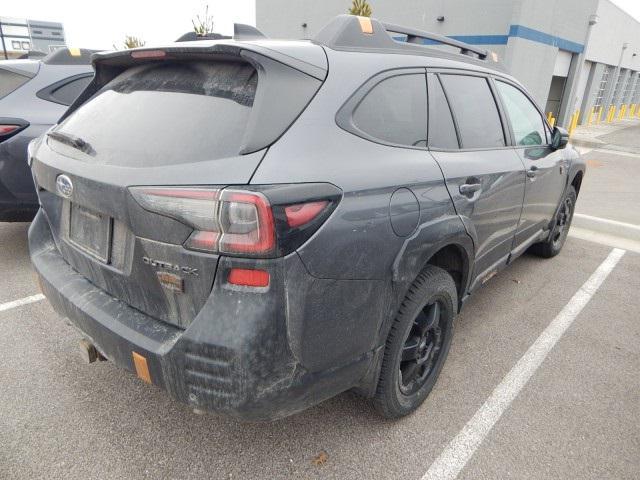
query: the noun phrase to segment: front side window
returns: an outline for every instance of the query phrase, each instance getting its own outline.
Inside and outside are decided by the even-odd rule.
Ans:
[[[406,74],[392,77],[383,80],[371,89],[356,108],[353,114],[353,123],[356,128],[368,136],[382,141],[400,145],[426,147],[427,119],[427,101],[426,82],[424,74]]]
[[[441,79],[457,124],[462,148],[466,149],[485,148],[494,148],[506,146],[502,125],[496,104],[486,79],[482,77],[453,74],[441,74]]]
[[[544,123],[540,114],[532,103],[520,90],[509,84],[500,81],[496,81],[496,86],[508,115],[513,131],[516,144],[526,146],[546,144],[546,137]]]

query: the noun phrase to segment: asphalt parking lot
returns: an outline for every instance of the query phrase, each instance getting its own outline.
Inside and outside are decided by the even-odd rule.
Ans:
[[[10,302],[39,293],[26,248],[27,224],[0,224],[0,327],[0,386],[0,478],[116,478],[403,478],[454,478],[458,471],[436,471],[437,458],[447,458],[460,467],[458,478],[637,478],[640,467],[640,315],[640,253],[616,250],[614,246],[570,237],[561,255],[548,261],[527,254],[489,282],[466,306],[458,319],[450,355],[432,395],[416,413],[399,421],[382,421],[365,401],[348,392],[305,412],[274,423],[248,424],[212,415],[199,415],[108,362],[86,365],[78,353],[79,334],[55,314],[45,300],[2,308]],[[637,224],[637,187],[634,208],[625,197],[607,197],[607,185],[616,190],[630,187],[634,169],[640,173],[640,155],[593,151],[585,155],[590,164],[577,210],[596,217],[622,211],[611,219]],[[548,356],[527,357],[541,337]],[[531,377],[511,377],[524,369]],[[554,333],[557,343],[544,342]],[[560,320],[566,330],[555,328]],[[628,135],[639,135],[640,127]]]

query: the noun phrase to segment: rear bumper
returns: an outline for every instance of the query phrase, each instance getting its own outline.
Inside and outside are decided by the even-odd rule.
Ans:
[[[269,266],[272,282],[268,292],[254,294],[230,289],[216,278],[211,296],[193,322],[184,330],[148,316],[113,297],[73,270],[57,250],[44,214],[40,210],[31,226],[29,233],[29,243],[32,261],[39,276],[43,292],[59,314],[68,318],[98,349],[103,355],[120,367],[135,372],[132,351],[147,358],[152,383],[165,389],[175,398],[195,408],[210,410],[249,420],[272,420],[286,416],[318,403],[356,385],[369,371],[373,354],[372,349],[347,361],[325,363],[325,367],[310,369],[303,365],[295,354],[297,333],[288,328],[285,282],[278,281],[281,275],[303,268],[297,254],[287,259],[271,260]],[[250,295],[262,295],[252,301]]]
[[[27,144],[33,138],[29,129],[28,129],[0,143],[0,221],[31,221],[38,209],[38,200],[33,182],[32,176],[27,163]]]

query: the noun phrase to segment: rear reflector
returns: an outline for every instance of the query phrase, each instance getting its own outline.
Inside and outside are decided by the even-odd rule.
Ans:
[[[244,269],[232,268],[229,272],[227,279],[228,283],[241,286],[256,287],[266,287],[269,285],[270,277],[269,273],[263,270]]]
[[[330,202],[326,201],[318,201],[294,205],[292,205],[285,207],[285,213],[288,225],[293,228],[305,225],[318,216],[327,206]]]
[[[136,59],[153,58],[162,58],[166,56],[166,52],[162,50],[142,50],[136,51],[131,52],[131,57]]]
[[[137,376],[142,380],[147,383],[152,383],[151,380],[150,373],[147,362],[146,358],[136,352],[132,352],[132,355]]]

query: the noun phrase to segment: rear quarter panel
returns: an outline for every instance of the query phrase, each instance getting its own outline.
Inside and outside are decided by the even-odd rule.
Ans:
[[[306,339],[305,352],[331,350],[339,337],[339,357],[355,356],[383,344],[391,320],[408,287],[422,269],[430,256],[452,239],[457,239],[468,254],[472,255],[472,243],[453,207],[438,165],[425,149],[391,147],[363,139],[340,128],[335,122],[336,113],[353,92],[374,75],[385,69],[422,66],[423,59],[401,55],[373,55],[329,51],[329,76],[311,103],[280,140],[270,147],[252,179],[253,184],[329,182],[343,190],[343,197],[338,207],[315,235],[297,251],[311,277],[331,281],[323,287],[305,290],[305,302],[314,307],[316,313],[301,312],[292,320],[291,331],[314,331],[313,337]],[[414,211],[417,199],[418,213],[415,229],[399,237],[391,226],[390,205],[392,194],[399,188],[410,189],[415,196],[405,195],[406,204],[394,204],[394,212]]]

